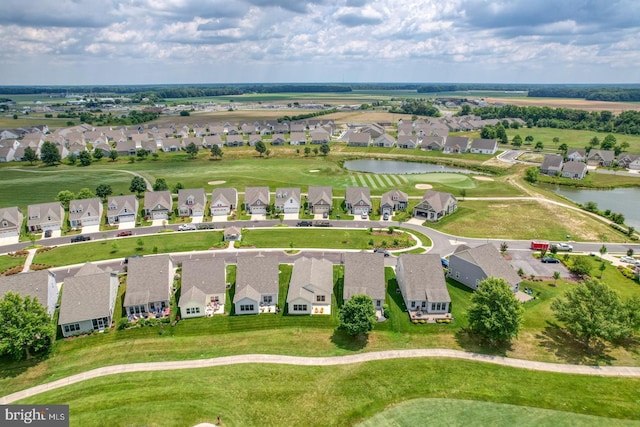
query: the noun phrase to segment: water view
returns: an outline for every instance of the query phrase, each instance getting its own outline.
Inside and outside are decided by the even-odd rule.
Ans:
[[[448,166],[425,163],[410,162],[387,160],[377,160],[362,159],[358,160],[344,161],[344,168],[351,171],[366,172],[380,174],[418,174],[440,172],[451,172],[469,174],[483,174],[478,172],[466,169]]]
[[[603,211],[608,209],[615,213],[620,213],[624,215],[626,225],[632,226],[636,229],[640,229],[640,188],[620,188],[605,190],[584,189],[550,184],[539,184],[541,188],[550,190],[572,201],[583,205],[590,201],[596,203],[599,210]]]

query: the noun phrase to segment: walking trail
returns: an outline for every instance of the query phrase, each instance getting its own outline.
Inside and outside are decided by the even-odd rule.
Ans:
[[[592,366],[549,363],[487,355],[447,349],[415,349],[411,350],[392,350],[331,357],[308,357],[262,354],[249,354],[205,359],[178,361],[124,364],[102,367],[23,390],[0,398],[0,404],[4,405],[42,393],[87,380],[106,376],[126,373],[205,368],[241,364],[273,364],[307,366],[328,366],[345,365],[373,361],[393,359],[424,358],[448,358],[468,360],[489,363],[516,368],[557,373],[615,377],[627,377],[640,378],[640,367],[608,366]]]

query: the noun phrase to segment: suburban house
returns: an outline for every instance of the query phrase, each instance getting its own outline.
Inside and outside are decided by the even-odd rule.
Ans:
[[[144,213],[152,220],[168,220],[171,212],[173,203],[171,193],[167,190],[165,191],[145,192],[144,199]]]
[[[370,197],[370,191],[369,187],[347,187],[346,190],[345,201],[348,212],[353,215],[369,214],[371,211],[372,205]]]
[[[361,133],[368,133],[372,136],[371,137],[375,139],[379,137],[384,134],[385,134],[385,128],[381,125],[377,123],[371,123],[362,127],[360,130]]]
[[[637,154],[621,153],[618,157],[617,163],[620,167],[632,170],[636,170],[640,169],[640,155]]]
[[[237,208],[238,198],[237,190],[234,188],[227,187],[225,188],[217,188],[213,190],[210,207],[211,216],[227,216],[231,214],[231,212]]]
[[[5,276],[0,276],[0,298],[10,291],[21,295],[23,298],[27,296],[37,299],[40,304],[46,309],[49,315],[53,315],[56,308],[58,297],[58,288],[56,282],[56,277],[54,273],[48,270],[40,270]]]
[[[462,249],[449,256],[448,276],[465,285],[472,289],[477,289],[479,282],[489,277],[502,278],[508,283],[514,293],[518,290],[521,279],[511,266],[504,258],[497,248],[491,244],[484,244],[478,247],[465,249],[461,247],[457,249]]]
[[[611,150],[596,150],[592,149],[589,153],[587,157],[587,164],[591,166],[596,166],[609,167],[613,165],[615,160],[615,152]]]
[[[222,149],[223,145],[224,145],[220,135],[218,134],[214,134],[216,135],[211,135],[203,137],[203,146],[210,149],[211,148],[215,145]]]
[[[0,238],[9,237],[19,237],[21,230],[24,217],[22,211],[17,207],[9,207],[7,208],[0,208]]]
[[[167,138],[162,140],[161,145],[163,151],[166,152],[175,152],[180,151],[180,144],[178,139],[174,138]]]
[[[125,195],[123,196],[112,196],[108,198],[107,205],[107,220],[109,224],[114,224],[131,223],[135,224],[139,207],[139,203],[137,197],[134,195]]]
[[[396,144],[396,139],[392,136],[388,134],[383,134],[375,139],[372,144],[373,146],[378,147],[393,148]]]
[[[3,143],[0,146],[0,162],[9,162],[14,160],[14,157],[16,149],[13,145]]]
[[[278,146],[280,146],[285,145],[286,141],[284,136],[280,134],[272,136],[271,145]]]
[[[258,142],[262,142],[262,137],[259,135],[249,135],[247,141],[248,145],[254,147],[255,147],[256,143]]]
[[[226,273],[225,260],[218,258],[211,259],[202,259],[184,260],[182,264],[181,287],[181,293],[179,303],[180,313],[182,318],[200,317],[206,315],[210,316],[216,313],[224,313],[225,298],[226,290]]]
[[[310,212],[314,214],[319,214],[330,213],[332,208],[332,187],[324,186],[308,186],[307,207]]]
[[[467,137],[451,136],[447,136],[443,149],[443,152],[448,153],[464,153],[468,151],[469,147],[469,138]]]
[[[28,206],[28,212],[27,227],[30,232],[37,232],[49,230],[56,231],[61,230],[62,224],[65,214],[62,204],[58,202],[50,202],[52,203],[37,204]]]
[[[203,188],[197,189],[179,189],[178,196],[178,206],[177,208],[178,216],[183,217],[203,217],[205,212],[206,202],[207,202],[205,192]]]
[[[265,186],[266,187],[246,187],[245,189],[244,208],[248,214],[266,214],[270,201],[269,188]]]
[[[584,178],[588,170],[587,166],[584,162],[578,161],[569,161],[564,163],[561,174],[562,177],[565,177],[579,180]]]
[[[94,264],[87,263],[74,276],[65,278],[61,300],[58,323],[61,328],[64,337],[86,333],[93,331],[102,331],[110,328],[113,321],[113,316],[119,284],[117,273],[110,271],[104,271]]]
[[[289,138],[291,146],[292,145],[305,145],[307,141],[307,137],[305,132],[301,131],[302,132],[294,132],[292,131]]]
[[[229,147],[234,147],[243,146],[244,144],[244,140],[242,135],[236,134],[227,134],[226,139],[226,145]]]
[[[91,198],[87,199],[83,199],[71,200],[69,206],[69,221],[71,228],[78,228],[90,226],[100,225],[103,213],[103,206],[100,198]]]
[[[420,142],[417,135],[398,135],[397,143],[396,144],[398,148],[413,149],[417,148],[420,144]]]
[[[381,311],[385,300],[386,289],[384,284],[386,284],[384,270],[384,255],[380,253],[356,252],[348,252],[344,254],[344,276],[343,299],[346,301],[355,295],[363,294],[369,296],[373,300],[373,304],[376,311]]]
[[[117,140],[115,148],[120,156],[127,156],[136,155],[136,146],[135,141],[127,139]],[[84,151],[76,148],[69,146],[68,148],[70,152],[77,155],[79,151]]]
[[[434,151],[439,151],[443,149],[445,142],[445,138],[441,136],[427,136],[422,139],[421,147],[423,150]]]
[[[402,191],[396,190],[392,190],[385,193],[381,196],[380,209],[380,214],[382,215],[386,214],[391,215],[396,211],[403,211],[407,209],[408,205],[408,195]]]
[[[472,141],[470,151],[471,153],[488,154],[493,154],[497,151],[498,145],[497,141],[494,139],[489,139],[477,138]]]
[[[442,192],[431,190],[427,190],[422,199],[416,206],[413,211],[413,217],[425,217],[426,220],[431,221],[436,221],[445,216],[454,212],[457,208],[457,199],[450,193]]]
[[[278,301],[279,279],[279,265],[277,256],[238,257],[237,263],[235,293],[233,300],[235,308],[235,314],[255,314],[265,312],[275,312]]]
[[[282,212],[286,214],[298,214],[300,210],[301,202],[301,195],[300,188],[276,188],[275,197],[275,202],[274,207],[277,212]]]
[[[573,148],[572,150],[571,148],[567,150],[567,152],[566,157],[567,161],[574,161],[585,162],[587,157],[586,154],[586,150],[584,149],[577,149]]]
[[[174,268],[171,258],[167,255],[145,257],[129,258],[127,268],[127,284],[123,307],[124,313],[134,320],[138,317],[145,317],[150,313],[165,315],[169,305],[174,275]]]
[[[348,146],[354,146],[367,147],[371,145],[372,137],[370,133],[352,132],[349,137]]]
[[[436,254],[402,254],[398,259],[396,271],[397,281],[406,306],[411,318],[418,317],[423,314],[445,314],[449,312],[451,301],[446,285],[445,277],[442,268],[440,256]]]
[[[540,169],[540,173],[547,175],[553,176],[557,176],[561,173],[563,165],[563,158],[561,155],[553,154],[546,154],[543,159]]]
[[[294,263],[287,296],[287,305],[289,314],[330,314],[333,289],[333,265],[329,260],[325,259],[309,258],[303,257],[296,260]]]
[[[311,140],[311,144],[319,144],[328,143],[330,140],[330,133],[326,130],[325,129],[320,127],[321,128],[316,128],[312,129],[309,133]]]

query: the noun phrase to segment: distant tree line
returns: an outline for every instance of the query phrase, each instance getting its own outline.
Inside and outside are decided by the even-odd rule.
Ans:
[[[609,111],[597,111],[591,112],[575,109],[528,106],[505,105],[501,107],[492,106],[472,108],[471,113],[486,119],[519,118],[525,121],[528,127],[545,127],[565,129],[587,130],[605,132],[613,132],[623,134],[640,134],[640,111],[626,111],[616,115]]]
[[[296,115],[292,116],[286,115],[277,119],[278,123],[287,122],[293,122],[306,119],[320,116],[330,114],[337,112],[337,109],[333,108],[334,109],[323,110],[310,113]]]
[[[640,88],[626,87],[542,87],[529,89],[528,96],[531,97],[578,98],[583,98],[587,100],[607,101],[618,102],[635,102],[640,101]]]
[[[415,115],[419,116],[440,117],[440,112],[431,102],[424,99],[406,99],[401,103],[400,107],[393,107],[389,112],[395,113],[399,113]]]

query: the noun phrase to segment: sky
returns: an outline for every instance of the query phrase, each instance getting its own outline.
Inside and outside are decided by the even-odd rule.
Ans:
[[[556,83],[640,83],[640,0],[125,0],[1,0],[0,11],[0,85],[94,85],[131,84],[359,82]]]

